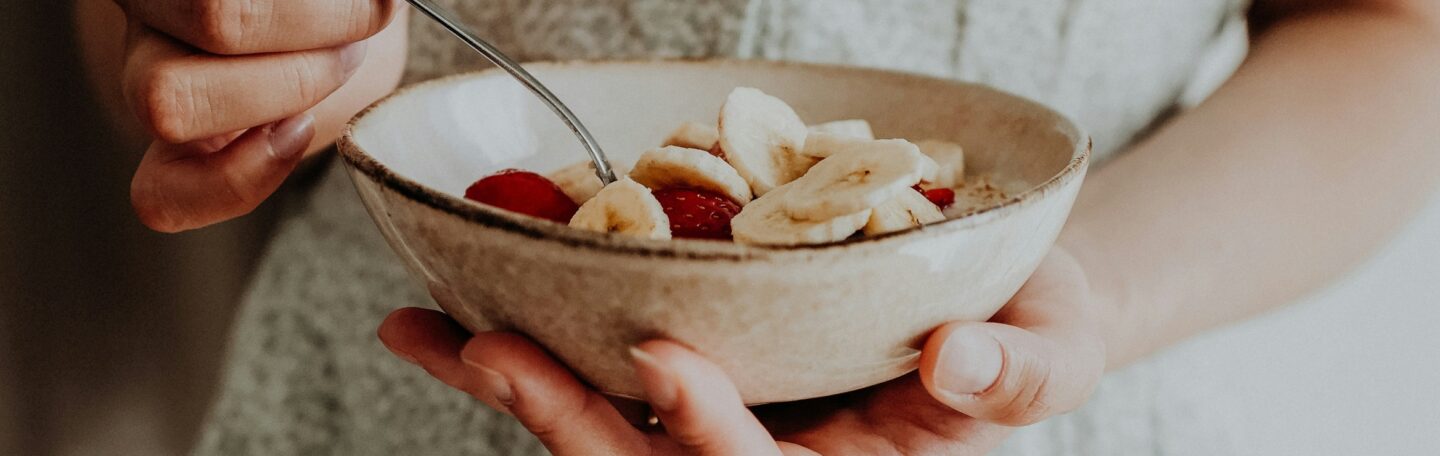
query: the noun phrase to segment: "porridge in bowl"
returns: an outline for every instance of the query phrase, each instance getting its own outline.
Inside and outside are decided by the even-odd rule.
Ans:
[[[866,120],[841,120],[808,127],[788,104],[755,88],[738,88],[731,92],[720,110],[718,128],[686,121],[668,137],[662,147],[644,152],[628,175],[606,187],[588,161],[569,166],[546,177],[520,170],[506,170],[476,182],[465,193],[469,200],[587,230],[664,240],[674,238],[725,240],[758,245],[820,244],[903,231],[948,219],[944,211],[955,205],[958,189],[967,196],[960,211],[974,210],[1005,199],[1005,192],[984,181],[966,187],[964,148],[958,144],[936,140],[876,139]]]

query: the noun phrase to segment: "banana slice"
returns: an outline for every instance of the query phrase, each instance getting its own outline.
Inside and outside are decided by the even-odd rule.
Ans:
[[[859,139],[871,140],[876,139],[870,124],[864,120],[841,120],[816,125],[809,127],[810,134],[829,134]]]
[[[650,189],[628,178],[623,178],[599,191],[594,197],[581,206],[570,222],[571,227],[607,233],[616,233],[660,240],[671,239],[670,222],[661,205],[653,195]]]
[[[673,146],[710,151],[719,141],[719,133],[716,127],[695,122],[685,122],[679,127],[663,142],[663,146]]]
[[[690,187],[716,192],[728,197],[733,201],[741,205],[749,203],[753,198],[749,185],[726,161],[712,155],[708,151],[672,146],[647,151],[643,154],[629,175],[632,179],[641,184],[654,189],[677,187]]]
[[[927,168],[925,157],[915,145],[903,140],[882,140],[878,141],[859,141],[835,150],[833,154],[812,167],[807,174],[792,183],[783,203],[789,215],[802,220],[820,221],[855,213],[882,205],[893,198],[901,191],[907,191],[922,180]]]
[[[916,143],[920,150],[937,164],[937,173],[935,179],[925,179],[944,188],[954,188],[963,184],[965,180],[965,156],[963,148],[958,144],[942,141],[927,140]]]
[[[746,205],[731,222],[732,233],[735,241],[740,243],[764,245],[799,245],[828,243],[847,239],[861,229],[870,219],[872,210],[868,209],[819,222],[799,220],[789,215],[783,202],[789,198],[790,186],[782,186]]]
[[[804,146],[801,151],[802,156],[818,159],[823,159],[848,148],[859,147],[872,141],[833,133],[825,133],[813,132],[808,135]]]
[[[816,164],[838,151],[848,147],[854,147],[864,140],[831,133],[820,133],[811,131],[807,136],[805,144],[798,155],[789,162],[791,173],[803,176]]]
[[[900,231],[945,220],[945,216],[938,207],[918,191],[902,191],[896,197],[874,209],[867,223],[863,228],[863,232],[867,235],[877,235]]]
[[[577,204],[582,205],[594,197],[604,186],[603,182],[596,176],[593,162],[585,161],[571,165],[551,173],[547,177],[559,187],[568,196]]]
[[[843,136],[829,133],[813,133],[808,135],[805,147],[802,151],[801,156],[810,158],[814,161],[809,164],[810,168],[821,160],[841,151],[854,148],[862,148],[876,141]],[[922,180],[933,183],[938,177],[940,166],[931,158],[922,154],[923,169]],[[803,162],[796,161],[797,165],[803,165]],[[904,141],[902,140],[886,140],[890,141]],[[809,172],[807,167],[805,172]]]
[[[721,110],[719,126],[719,145],[726,159],[749,184],[755,196],[760,196],[803,175],[793,164],[806,141],[808,129],[792,108],[779,99],[752,88],[737,88],[730,94]]]

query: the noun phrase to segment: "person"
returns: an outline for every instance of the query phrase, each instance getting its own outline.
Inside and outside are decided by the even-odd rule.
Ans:
[[[1101,376],[1211,328],[1247,319],[1321,288],[1365,259],[1422,208],[1440,180],[1440,137],[1433,128],[1440,106],[1440,5],[1426,0],[1113,0],[1104,2],[705,0],[486,1],[440,0],[521,60],[709,56],[848,63],[978,81],[1045,102],[1078,120],[1095,137],[1097,164],[1054,251],[1018,295],[990,323],[947,323],[928,336],[918,373],[874,388],[827,399],[746,409],[721,370],[679,344],[657,340],[634,347],[634,365],[662,427],[636,423],[625,404],[604,399],[521,334],[469,334],[427,306],[428,298],[408,282],[335,165],[293,201],[243,302],[221,395],[195,452],[200,454],[534,454],[544,449],[556,454],[1221,454],[1222,430],[1151,397],[1159,374],[1146,370],[1112,373],[1084,409]],[[141,126],[155,139],[136,170],[130,198],[141,221],[160,232],[187,231],[243,215],[268,198],[307,156],[321,156],[351,114],[395,88],[405,68],[411,81],[479,67],[477,58],[430,24],[409,22],[400,3],[384,0],[116,0],[124,14],[99,7],[81,8],[96,23],[128,23],[124,59],[94,58],[95,74],[121,74],[123,92]],[[93,29],[89,44],[120,41],[115,25]],[[1012,425],[1072,423],[1054,432],[1017,431]],[[386,348],[420,369],[384,356]]]

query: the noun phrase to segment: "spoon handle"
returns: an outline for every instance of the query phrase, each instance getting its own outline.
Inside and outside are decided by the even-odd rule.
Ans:
[[[607,158],[598,143],[572,111],[547,88],[522,67],[489,43],[479,38],[444,8],[436,5],[430,0],[406,0],[414,7],[438,23],[487,59],[510,74],[534,94],[543,100],[553,112],[559,116],[579,139],[589,154],[595,166],[597,176],[607,185],[614,182],[616,178]]]

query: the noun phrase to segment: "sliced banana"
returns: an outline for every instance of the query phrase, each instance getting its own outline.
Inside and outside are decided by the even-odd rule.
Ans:
[[[821,160],[842,151],[854,148],[862,148],[877,141],[863,139],[828,133],[813,133],[807,136],[807,141],[801,155],[814,160],[807,166],[806,171]],[[938,177],[940,166],[931,158],[922,154],[923,169],[922,180],[933,183]],[[885,140],[889,141],[904,141],[902,140]]]
[[[660,189],[678,187],[689,187],[712,191],[726,196],[740,205],[748,204],[753,198],[752,192],[747,182],[725,161],[703,150],[671,146],[648,151],[643,154],[629,175],[634,181],[653,189]]]
[[[937,164],[936,178],[927,180],[941,187],[954,188],[962,185],[965,181],[965,154],[963,148],[958,144],[942,141],[929,140],[916,143],[920,150]]]
[[[788,199],[791,186],[782,186],[746,205],[731,222],[732,233],[735,241],[740,243],[764,245],[795,245],[818,244],[840,241],[848,238],[860,230],[870,218],[872,210],[868,209],[823,221],[808,221],[795,219],[786,211],[784,201]]]
[[[604,186],[603,182],[596,176],[593,162],[587,161],[571,165],[551,173],[547,177],[559,187],[568,196],[578,204],[582,205],[594,197]]]
[[[802,220],[820,221],[855,213],[884,204],[901,191],[906,191],[921,181],[926,172],[927,165],[925,157],[914,144],[901,140],[859,141],[839,149],[810,169],[808,173],[791,184],[783,203],[789,215]]]
[[[721,110],[719,122],[719,145],[726,159],[749,184],[755,196],[760,196],[803,175],[803,171],[797,172],[798,167],[793,165],[805,143],[808,129],[791,107],[779,99],[752,88],[737,88],[730,94]]]
[[[666,146],[673,146],[710,151],[719,141],[719,132],[716,127],[695,122],[685,122],[673,132],[661,145]]]
[[[801,155],[817,159],[823,159],[845,149],[864,145],[872,140],[856,138],[838,134],[813,132],[808,135],[804,146],[801,151]]]
[[[604,188],[591,199],[581,206],[570,222],[571,227],[607,233],[615,233],[653,239],[664,240],[671,239],[670,222],[660,203],[653,195],[650,189],[627,177],[619,180]]]
[[[798,155],[788,162],[792,173],[803,176],[814,166],[837,151],[854,145],[865,140],[829,133],[819,133],[811,132],[807,137],[805,144]]]
[[[862,120],[841,120],[816,125],[809,127],[810,134],[830,134],[853,138],[871,140],[875,139],[873,131],[869,122]]]
[[[939,208],[918,191],[902,191],[889,201],[875,208],[863,230],[865,235],[877,235],[900,231],[945,220],[946,217]]]

